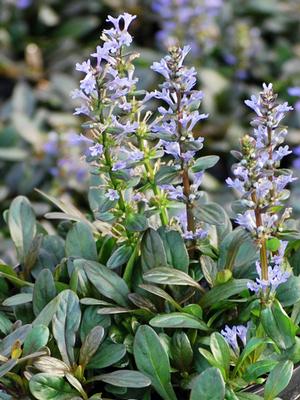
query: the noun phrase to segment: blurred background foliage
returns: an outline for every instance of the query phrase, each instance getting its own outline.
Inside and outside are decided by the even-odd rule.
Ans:
[[[257,91],[262,82],[273,82],[282,99],[295,106],[295,111],[287,122],[290,127],[288,139],[295,151],[288,161],[287,167],[299,168],[300,120],[300,0],[91,0],[0,0],[0,182],[0,198],[1,210],[5,209],[15,195],[24,194],[33,200],[38,214],[43,214],[49,207],[33,189],[37,187],[50,194],[63,198],[69,198],[83,210],[87,207],[85,194],[88,186],[88,174],[83,158],[84,150],[76,139],[76,134],[80,133],[80,120],[73,115],[74,103],[70,96],[70,91],[78,86],[79,74],[75,72],[75,63],[84,60],[96,46],[107,15],[126,11],[139,16],[132,25],[136,49],[142,55],[136,62],[141,86],[153,89],[158,83],[149,68],[153,61],[160,59],[167,47],[175,43],[188,44],[193,48],[188,60],[198,70],[199,84],[205,95],[203,108],[211,117],[202,125],[199,133],[207,138],[203,155],[213,153],[221,156],[221,161],[204,180],[204,188],[210,192],[212,197],[224,205],[232,199],[232,193],[224,186],[224,179],[229,175],[233,159],[230,154],[230,149],[237,149],[239,136],[249,129],[249,112],[244,105],[244,100]],[[300,212],[300,205],[297,199],[300,193],[300,184],[294,183],[292,201],[296,211]]]

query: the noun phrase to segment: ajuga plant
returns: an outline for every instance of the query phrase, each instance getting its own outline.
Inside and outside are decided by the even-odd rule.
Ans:
[[[115,18],[107,18],[112,27],[103,31],[102,42],[88,60],[75,67],[85,74],[73,95],[81,100],[75,114],[85,114],[84,133],[79,137],[85,144],[85,156],[91,175],[88,197],[91,211],[86,215],[71,204],[40,192],[61,211],[48,213],[45,218],[63,220],[52,227],[42,219],[37,221],[33,208],[25,197],[17,197],[3,216],[16,249],[15,259],[8,253],[0,266],[1,303],[0,318],[0,396],[4,399],[141,399],[274,400],[281,393],[282,399],[291,399],[290,381],[294,363],[300,362],[300,342],[298,336],[300,317],[299,236],[289,208],[284,207],[288,192],[287,186],[293,179],[290,171],[280,168],[280,161],[290,151],[283,143],[287,130],[279,125],[290,106],[278,104],[271,85],[264,85],[262,93],[246,102],[258,114],[252,123],[254,131],[241,139],[241,151],[233,151],[239,162],[233,168],[235,177],[226,181],[239,192],[240,198],[233,203],[234,224],[219,204],[210,201],[208,195],[199,189],[204,171],[218,162],[218,156],[201,156],[203,141],[198,122],[208,117],[198,111],[203,94],[197,88],[196,71],[184,65],[189,48],[172,47],[167,56],[153,63],[152,70],[162,75],[161,86],[149,93],[141,90],[134,68],[135,53],[128,50],[133,38],[127,31],[135,18],[127,13]]]

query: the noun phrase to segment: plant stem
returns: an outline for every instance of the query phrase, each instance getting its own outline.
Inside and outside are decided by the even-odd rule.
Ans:
[[[267,256],[266,239],[263,237],[260,242],[260,258],[262,274],[262,279],[267,281],[268,279],[268,263]],[[257,198],[255,193],[252,194],[252,198],[253,202],[257,205],[254,211],[255,212],[256,224],[257,228],[263,226],[260,208],[257,204]]]
[[[160,198],[161,194],[160,190],[156,184],[155,181],[155,177],[153,168],[149,159],[149,158],[145,157],[144,163],[146,171],[148,175],[149,182],[153,191],[154,195]],[[161,221],[164,226],[167,226],[169,221],[168,215],[165,206],[160,206],[160,217]],[[146,146],[144,139],[143,139],[139,137],[139,145],[140,149],[143,151],[144,155],[147,149]]]
[[[185,164],[182,158],[181,165],[182,171],[183,189],[183,193],[186,198],[186,204],[187,226],[187,230],[195,233],[195,222],[194,217],[192,211],[192,205],[189,200],[190,194],[190,182],[188,172],[188,168]],[[176,93],[177,95],[177,128],[179,136],[179,140],[180,152],[182,152],[182,125],[180,121],[182,117],[181,102],[181,93],[178,89]]]

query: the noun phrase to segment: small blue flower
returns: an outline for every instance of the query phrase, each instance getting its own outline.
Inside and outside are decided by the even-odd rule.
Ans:
[[[246,345],[247,336],[248,328],[243,325],[232,326],[231,329],[227,324],[224,329],[221,332],[222,335],[235,352],[235,353],[239,354],[240,352],[238,341],[238,337],[241,340],[244,346]]]
[[[92,157],[101,156],[103,152],[103,145],[102,145],[98,143],[97,143],[95,144],[94,145],[94,146],[89,147],[90,154]]]
[[[260,264],[257,260],[256,267],[258,277],[255,282],[249,282],[247,285],[248,289],[258,294],[259,292],[265,293],[268,291],[272,294],[274,294],[279,285],[287,281],[290,276],[290,273],[282,270],[280,265],[276,263],[274,267],[268,266],[268,281],[262,279],[262,273]],[[283,255],[281,255],[280,260],[276,260],[282,262]]]
[[[119,199],[120,197],[117,191],[117,190],[112,189],[108,189],[107,194],[106,192],[105,197],[107,197],[110,201],[114,201]]]

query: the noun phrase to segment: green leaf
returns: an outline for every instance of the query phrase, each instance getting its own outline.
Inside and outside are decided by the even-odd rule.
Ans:
[[[127,245],[123,245],[121,246],[115,250],[108,260],[106,264],[108,268],[113,269],[123,265],[124,264],[129,260],[131,255],[133,251],[132,247]]]
[[[263,398],[262,397],[255,394],[243,392],[239,392],[241,393],[237,393],[237,398],[240,400],[263,400]]]
[[[41,311],[32,324],[34,326],[39,325],[43,325],[48,326],[52,320],[53,317],[57,309],[60,300],[60,296],[58,295],[45,306]]]
[[[162,240],[159,234],[153,229],[149,228],[144,234],[142,239],[141,246],[141,260],[143,271],[147,271],[153,268],[159,267],[163,267],[167,266],[167,259],[165,251]]]
[[[191,169],[193,171],[192,172],[196,173],[211,168],[217,164],[220,158],[219,156],[212,155],[210,156],[199,157],[193,165]]]
[[[194,379],[190,397],[190,400],[224,400],[225,396],[225,384],[220,371],[216,368],[212,367],[207,369]]]
[[[174,182],[174,180],[178,178],[179,174],[178,169],[174,166],[161,166],[157,172],[155,176],[155,183],[158,185],[166,184],[170,184]]]
[[[39,274],[35,282],[33,293],[33,310],[36,317],[41,311],[56,295],[56,290],[54,281],[52,273],[49,269],[43,269]]]
[[[7,362],[3,363],[0,367],[0,379],[3,375],[4,376],[14,368],[17,364],[18,360],[14,359],[9,359]],[[2,393],[3,392],[0,392],[0,397]]]
[[[226,214],[224,210],[221,206],[216,203],[211,202],[211,203],[202,204],[201,207],[197,207],[193,208],[194,216],[197,222],[205,222],[209,224],[216,225],[224,225],[224,221],[226,221]]]
[[[225,380],[227,378],[229,374],[230,362],[230,349],[228,344],[224,338],[220,333],[216,332],[215,332],[211,335],[210,342],[210,348],[213,355],[216,361],[220,367],[224,372],[224,376]]]
[[[141,372],[128,370],[121,370],[110,373],[104,374],[97,376],[93,377],[90,381],[95,381],[99,380],[114,386],[132,388],[141,388],[146,387],[151,385],[151,380],[143,374]]]
[[[281,306],[280,303],[273,303],[272,306],[268,306],[262,310],[261,315],[261,321],[264,329],[266,333],[276,344],[279,348],[285,350],[289,348],[294,345],[297,328]]]
[[[87,369],[102,369],[110,366],[118,362],[125,356],[126,352],[126,348],[124,344],[114,343],[109,340],[105,340],[88,364]]]
[[[20,327],[15,330],[7,336],[0,341],[0,354],[3,356],[8,357],[10,356],[12,347],[16,341],[19,341],[21,345],[22,344],[27,336],[31,329],[31,325],[27,324]]]
[[[9,333],[11,330],[13,324],[12,323],[9,319],[4,313],[0,311],[0,332],[4,334],[5,335],[9,334]]]
[[[220,245],[219,251],[218,268],[219,270],[228,269],[232,271],[238,262],[239,261],[238,256],[243,250],[242,246],[247,243],[251,242],[252,240],[248,233],[243,229],[238,228],[228,234],[222,241]],[[248,265],[251,265],[253,261],[253,257],[257,258],[256,257],[256,252],[255,250],[251,252],[246,252],[243,257],[243,261],[248,262]]]
[[[16,247],[19,259],[21,263],[24,263],[26,258],[30,251],[33,240],[36,235],[36,220],[34,212],[27,198],[23,196],[17,196],[12,202],[9,209],[8,220],[8,224],[11,237]]]
[[[154,388],[164,400],[176,400],[176,396],[171,383],[170,365],[168,356],[159,338],[153,329],[148,326],[144,325],[138,328],[134,341],[133,351],[136,364],[139,370],[149,378],[151,379],[152,385]]]
[[[138,286],[140,287],[148,292],[149,292],[158,296],[164,299],[174,306],[177,310],[181,311],[182,309],[182,308],[167,292],[160,288],[152,285],[144,285],[142,284]]]
[[[33,353],[37,351],[43,347],[47,345],[49,337],[49,330],[46,326],[42,325],[37,325],[32,328],[32,329],[28,334],[24,342],[23,350],[23,354],[21,355],[25,356]]]
[[[255,381],[260,377],[267,374],[269,372],[273,369],[278,362],[279,361],[269,360],[265,359],[267,360],[261,360],[257,361],[253,364],[251,364],[247,366],[245,371],[243,374],[243,379],[250,383]]]
[[[53,334],[57,342],[57,345],[61,354],[63,360],[67,365],[71,366],[75,361],[74,352],[74,348],[76,337],[76,333],[79,327],[81,318],[81,313],[78,296],[72,291],[70,290],[66,290],[61,292],[59,296],[59,303],[58,305],[52,321]]]
[[[52,376],[63,377],[67,374],[66,373],[70,371],[70,368],[64,362],[59,359],[52,357],[45,355],[47,356],[40,357],[35,360],[34,361],[33,366],[41,372],[46,373],[52,374]]]
[[[208,331],[209,329],[205,323],[197,318],[189,314],[185,313],[175,312],[171,313],[159,315],[155,317],[150,320],[150,325],[154,327],[167,328],[186,328],[197,329],[205,331]]]
[[[80,394],[61,377],[56,377],[51,374],[43,373],[34,375],[29,382],[29,387],[32,394],[36,399],[41,400],[70,400],[79,395]]]
[[[200,257],[201,267],[202,271],[205,278],[209,285],[213,287],[214,283],[218,270],[216,262],[211,258],[207,256],[203,255]]]
[[[204,308],[207,308],[223,300],[225,300],[233,296],[238,294],[247,289],[247,283],[250,281],[246,279],[233,279],[228,282],[212,288],[212,289],[204,294],[200,301],[200,305]]]
[[[0,276],[6,279],[12,283],[15,286],[19,288],[25,287],[26,286],[33,287],[33,284],[24,280],[20,279],[17,275],[13,268],[7,265],[1,264],[0,265]]]
[[[20,305],[31,302],[32,300],[32,293],[20,293],[10,297],[3,301],[3,306],[15,306]]]
[[[234,372],[236,373],[243,364],[247,357],[259,347],[260,347],[267,343],[267,342],[265,339],[253,337],[247,343],[239,357],[238,361],[235,367]]]
[[[264,400],[272,400],[286,388],[292,376],[293,370],[293,363],[288,360],[278,363],[270,373],[267,380],[265,384],[264,393]]]
[[[103,328],[107,328],[111,325],[111,320],[110,316],[106,315],[100,315],[97,313],[98,309],[98,307],[88,306],[84,310],[81,322],[80,329],[80,336],[82,343],[87,335],[93,328],[97,326],[102,326]]]
[[[189,258],[187,250],[183,239],[181,235],[178,231],[172,230],[168,230],[164,227],[158,228],[158,232],[162,240],[166,255],[167,259],[167,263],[175,268],[184,272],[188,272],[189,262]]]
[[[288,280],[280,285],[279,286],[276,290],[276,296],[282,305],[286,307],[291,306],[297,303],[300,299],[300,276],[297,276],[291,275]]]
[[[175,332],[172,338],[170,350],[171,350],[171,356],[173,363],[177,369],[183,372],[188,371],[191,364],[193,360],[193,351],[188,337],[186,333],[182,332]]]
[[[103,327],[99,326],[95,326],[88,334],[85,338],[83,343],[81,349],[80,349],[79,364],[85,367],[89,362],[98,349],[103,338],[105,332]]]
[[[187,274],[179,270],[168,268],[160,267],[162,268],[155,268],[143,274],[143,278],[147,281],[154,283],[168,285],[191,286],[200,289],[200,285]]]
[[[125,226],[128,231],[133,232],[142,232],[146,230],[149,227],[147,218],[144,215],[140,214],[130,214],[126,217],[125,222]]]
[[[101,264],[92,261],[82,260],[75,260],[73,265],[83,267],[90,281],[98,291],[102,295],[110,299],[115,301],[117,304],[125,307],[128,306],[128,298],[129,290],[127,285],[124,280],[117,275],[117,274]]]
[[[96,244],[93,236],[93,232],[87,224],[83,222],[76,222],[68,233],[66,240],[66,256],[73,257],[83,258],[89,260],[97,261],[97,253]]]

